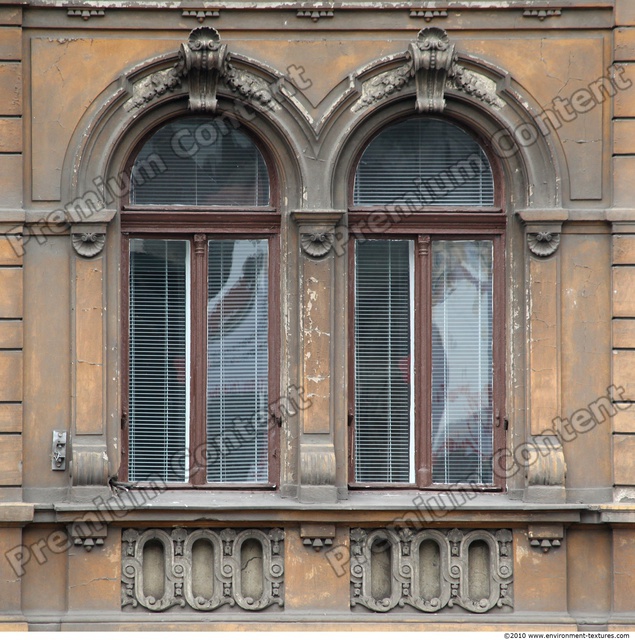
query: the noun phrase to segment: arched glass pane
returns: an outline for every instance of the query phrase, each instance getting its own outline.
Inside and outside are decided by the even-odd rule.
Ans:
[[[414,118],[388,127],[373,139],[364,152],[356,171],[354,191],[354,204],[362,206],[395,205],[405,205],[411,209],[429,206],[468,207],[490,206],[494,204],[494,185],[491,167],[487,158],[477,142],[468,134],[458,127],[448,122],[432,118]]]
[[[130,204],[142,205],[242,206],[247,207],[269,205],[269,177],[262,155],[252,140],[238,128],[238,123],[221,118],[187,117],[169,123],[157,131],[145,144],[134,162],[131,177]]]

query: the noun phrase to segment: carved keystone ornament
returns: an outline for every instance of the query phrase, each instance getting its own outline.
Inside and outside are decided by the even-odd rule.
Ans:
[[[497,95],[495,82],[481,74],[467,69],[458,63],[455,48],[445,30],[437,27],[429,27],[421,30],[405,54],[406,63],[392,70],[380,73],[363,82],[361,98],[352,107],[352,111],[359,111],[409,86],[414,78],[416,90],[416,100],[415,107],[418,112],[442,112],[445,107],[444,93],[446,89],[453,89],[472,96],[497,108],[505,105]]]
[[[230,90],[244,98],[271,110],[276,110],[280,108],[273,96],[271,87],[262,79],[242,69],[235,68],[230,61],[230,55],[225,44],[221,44],[221,39],[217,30],[211,27],[201,26],[192,30],[186,43],[182,43],[178,56],[178,60],[172,68],[159,71],[136,82],[133,88],[133,96],[125,103],[126,111],[132,111],[151,101],[156,97],[175,90],[186,80],[189,92],[189,108],[194,111],[216,112],[217,106],[217,90],[221,82]]]

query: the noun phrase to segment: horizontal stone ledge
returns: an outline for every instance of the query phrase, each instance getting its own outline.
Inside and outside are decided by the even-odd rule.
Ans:
[[[0,520],[1,526],[6,526],[9,524],[26,524],[34,521],[34,504],[24,503],[0,503]]]
[[[570,211],[567,209],[527,209],[529,210],[518,211],[517,214],[524,222],[530,223],[534,222],[538,223],[561,222],[568,220]]]
[[[223,631],[295,631],[388,631],[465,631],[468,623],[470,631],[497,631],[496,625],[500,625],[500,632],[507,631],[512,628],[516,631],[554,630],[555,626],[561,631],[577,632],[576,620],[566,612],[514,612],[510,618],[510,613],[463,613],[424,614],[417,612],[404,613],[400,610],[381,615],[367,612],[318,610],[310,612],[290,608],[276,613],[274,619],[270,611],[257,612],[214,611],[212,616],[203,612],[186,612],[176,607],[170,610],[154,613],[89,611],[84,612],[44,613],[39,610],[29,610],[27,617],[31,630],[38,631],[37,624],[63,624],[63,631],[202,631],[206,632]]]
[[[4,209],[0,208],[0,223],[15,223],[13,224],[23,223],[26,219],[26,213],[24,209],[16,208]]]
[[[635,208],[614,208],[606,210],[606,217],[607,221],[615,223],[635,223]],[[625,228],[631,230],[626,232],[635,233],[635,226],[625,225]],[[614,232],[619,232],[619,228],[616,229],[617,225],[614,223],[613,228]]]

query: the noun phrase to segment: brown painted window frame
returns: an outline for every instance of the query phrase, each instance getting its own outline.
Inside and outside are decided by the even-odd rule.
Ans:
[[[493,240],[493,484],[477,485],[483,491],[502,491],[506,479],[497,473],[496,458],[505,447],[505,338],[506,334],[505,319],[506,290],[505,283],[505,248],[506,214],[499,209],[491,208],[458,212],[413,213],[383,231],[356,233],[356,229],[365,229],[372,214],[404,216],[393,207],[356,208],[349,212],[349,237],[351,242],[348,254],[349,344],[348,362],[349,394],[349,488],[354,489],[411,489],[446,490],[460,487],[458,483],[448,484],[432,483],[432,463],[431,440],[432,329],[431,242],[438,240]],[[415,483],[362,483],[355,480],[355,272],[356,241],[391,238],[415,240],[414,293],[414,382]]]
[[[190,343],[190,477],[188,482],[169,482],[164,485],[169,489],[205,489],[229,491],[246,490],[276,490],[280,483],[280,415],[270,413],[268,427],[268,480],[264,483],[207,483],[206,447],[207,325],[207,255],[209,239],[268,239],[269,257],[268,288],[268,377],[269,407],[278,406],[277,400],[280,396],[280,261],[281,257],[280,238],[281,220],[279,211],[271,204],[280,201],[277,175],[270,155],[246,128],[245,133],[250,137],[261,153],[268,171],[270,188],[269,205],[249,207],[223,206],[161,205],[130,205],[128,198],[121,206],[121,321],[122,340],[121,369],[122,373],[121,462],[119,478],[128,481],[129,455],[129,348],[130,344],[129,317],[129,243],[131,238],[190,239],[191,338]],[[146,141],[167,122],[163,121],[137,144],[126,165],[126,173],[130,176],[134,161]],[[148,483],[136,482],[135,486],[142,487]],[[196,451],[200,452],[198,461],[194,459]]]

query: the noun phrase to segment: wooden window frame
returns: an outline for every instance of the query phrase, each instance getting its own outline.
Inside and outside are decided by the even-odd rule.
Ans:
[[[349,238],[351,242],[348,254],[349,342],[348,362],[349,392],[349,488],[354,489],[414,489],[445,490],[458,487],[460,483],[444,484],[432,483],[431,416],[432,327],[431,242],[437,240],[493,240],[493,354],[493,464],[498,452],[504,449],[506,440],[505,427],[505,308],[506,298],[505,275],[505,246],[506,214],[499,209],[491,208],[457,212],[412,213],[383,231],[356,233],[356,229],[365,228],[371,215],[375,213],[405,217],[393,207],[372,207],[364,209],[357,207],[349,215]],[[414,293],[414,391],[415,483],[362,483],[355,480],[355,273],[355,243],[360,240],[391,238],[415,240]],[[478,485],[479,489],[486,491],[500,491],[505,488],[504,479],[492,464],[493,484]]]
[[[280,307],[280,236],[281,222],[279,210],[273,203],[279,202],[280,194],[278,177],[271,155],[261,142],[245,126],[243,130],[261,154],[269,175],[269,204],[262,206],[136,205],[129,202],[129,193],[121,206],[121,257],[122,341],[121,368],[122,374],[121,459],[119,477],[128,481],[129,457],[129,359],[130,337],[129,241],[133,238],[190,239],[190,312],[191,322],[190,367],[190,447],[190,476],[186,482],[167,482],[164,487],[171,489],[267,490],[278,489],[280,482],[280,416],[271,414],[268,425],[268,481],[264,483],[208,483],[206,479],[206,447],[207,313],[207,239],[230,239],[267,238],[269,250],[268,295],[268,377],[269,407],[275,406],[280,395],[280,321],[278,311]],[[126,165],[126,175],[131,176],[134,162],[143,147],[169,120],[162,120],[142,138],[131,152]],[[205,236],[205,241],[196,246],[196,236]],[[175,117],[189,118],[194,116],[190,113]],[[199,464],[193,458],[198,448]],[[136,486],[143,487],[146,483],[139,481]]]
[[[280,250],[280,222],[278,214],[260,213],[213,212],[209,214],[195,213],[196,223],[188,222],[189,213],[144,210],[142,214],[131,208],[122,212],[122,266],[121,270],[122,312],[122,463],[119,475],[127,481],[129,461],[129,386],[130,382],[129,361],[130,335],[129,319],[130,287],[129,241],[134,238],[175,239],[190,240],[190,313],[191,320],[190,361],[191,381],[190,385],[189,464],[190,476],[187,482],[168,482],[165,486],[177,489],[270,490],[278,488],[280,475],[279,430],[276,416],[270,415],[268,426],[268,481],[264,483],[208,483],[206,477],[207,328],[207,293],[208,239],[267,239],[269,251],[268,294],[268,379],[269,407],[274,404],[280,393],[279,296]],[[143,486],[143,481],[135,484]]]

